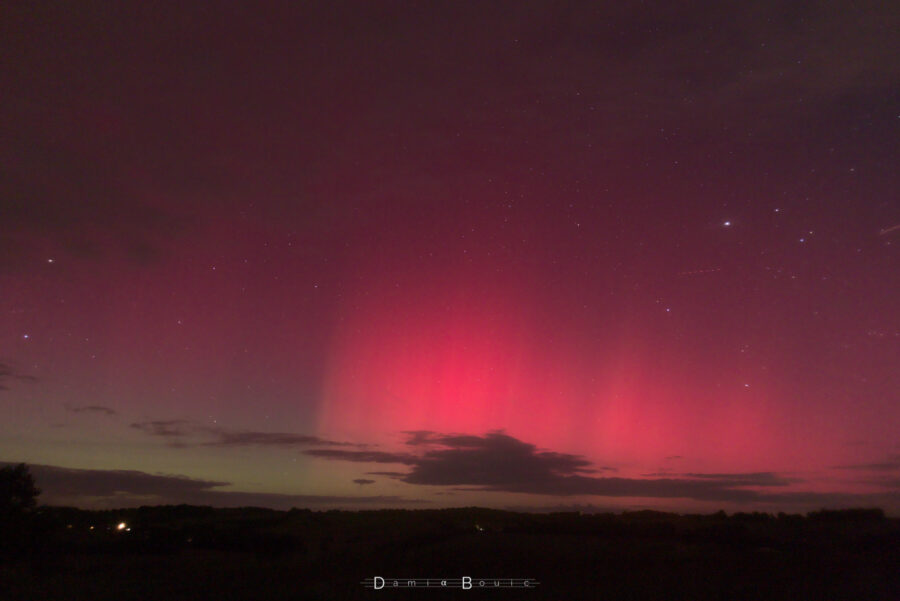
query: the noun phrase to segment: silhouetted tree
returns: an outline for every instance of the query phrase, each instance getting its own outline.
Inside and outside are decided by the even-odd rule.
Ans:
[[[31,511],[36,505],[36,500],[40,492],[35,483],[28,467],[24,464],[0,468],[0,516],[9,517]]]

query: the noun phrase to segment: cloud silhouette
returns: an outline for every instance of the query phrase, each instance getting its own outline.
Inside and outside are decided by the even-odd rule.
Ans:
[[[836,470],[848,470],[852,472],[860,473],[860,482],[882,488],[895,491],[900,492],[900,455],[896,454],[890,454],[882,461],[866,463],[832,466],[831,469]]]
[[[887,457],[884,461],[880,462],[867,463],[833,466],[832,469],[853,470],[868,471],[885,472],[896,471],[900,470],[900,455],[894,454]]]
[[[132,423],[130,427],[141,431],[151,435],[170,439],[188,436],[191,432],[190,422],[186,420],[154,420]]]
[[[84,413],[93,414],[100,414],[110,416],[118,415],[116,411],[108,407],[99,405],[89,405],[87,406],[66,406],[66,410],[72,413],[80,414]]]
[[[353,482],[360,485],[366,485],[375,483],[375,480],[359,478],[360,479],[354,479]]]
[[[319,445],[360,447],[366,445],[328,440],[316,436],[282,432],[267,432],[247,430],[232,430],[203,426],[187,420],[152,420],[132,423],[130,427],[144,432],[150,435],[177,441],[179,447],[198,446],[237,447],[248,446],[292,447]],[[197,440],[185,440],[190,437]]]
[[[14,380],[17,381],[34,382],[38,380],[35,377],[23,374],[15,370],[11,365],[0,362],[0,391],[9,390],[8,383]]]
[[[463,486],[470,490],[514,492],[562,496],[591,495],[618,497],[684,497],[696,499],[726,501],[746,501],[756,498],[756,492],[740,488],[747,485],[771,486],[774,480],[768,477],[762,478],[757,474],[744,475],[712,474],[702,477],[651,479],[606,478],[589,475],[597,472],[589,461],[580,456],[538,450],[535,446],[499,432],[492,432],[483,436],[461,435],[415,435],[416,445],[439,445],[443,448],[430,448],[412,464],[411,472],[398,479],[410,484],[452,486]]]
[[[420,459],[412,454],[395,453],[376,451],[361,451],[321,449],[312,449],[303,452],[306,455],[319,458],[370,463],[397,463],[409,465],[413,465]]]
[[[721,482],[726,482],[733,486],[786,486],[792,483],[801,481],[797,479],[788,479],[771,472],[757,472],[755,473],[727,473],[723,474],[709,473],[685,473],[677,475],[685,478],[707,480],[713,480]]]
[[[427,501],[384,495],[364,496],[299,495],[218,490],[222,487],[231,486],[229,482],[197,479],[174,475],[161,475],[131,470],[76,469],[45,465],[29,465],[38,487],[42,490],[40,501],[48,505],[63,505],[96,508],[112,508],[145,505],[172,504],[187,504],[226,507],[260,506],[284,509],[306,506],[370,506],[419,504]],[[0,462],[1,467],[13,463]]]
[[[204,428],[203,431],[215,436],[217,440],[203,444],[213,446],[246,446],[250,445],[265,446],[280,446],[284,447],[318,445],[347,446],[359,446],[354,443],[327,440],[316,436],[277,432],[241,431],[231,431],[220,429]]]
[[[549,452],[538,452],[535,446],[498,432],[493,432],[484,436],[458,435],[431,436],[426,444],[438,444],[445,448],[427,450],[413,465],[413,469],[403,480],[409,483],[451,485],[480,485],[502,489],[509,489],[576,475],[595,472],[589,461],[579,456]]]
[[[367,473],[390,477],[408,484],[432,486],[454,486],[459,490],[524,493],[560,496],[584,495],[614,497],[677,498],[723,502],[780,501],[791,503],[807,503],[832,498],[819,493],[769,493],[765,489],[780,488],[799,481],[770,472],[736,473],[694,473],[672,474],[657,478],[600,477],[597,473],[612,470],[595,466],[588,460],[577,455],[540,450],[534,445],[519,440],[500,431],[490,432],[482,436],[462,434],[444,434],[428,431],[406,431],[405,444],[418,450],[418,454],[344,450],[340,449],[310,449],[304,453],[317,458],[372,463],[395,463],[410,466],[409,472],[380,471]]]

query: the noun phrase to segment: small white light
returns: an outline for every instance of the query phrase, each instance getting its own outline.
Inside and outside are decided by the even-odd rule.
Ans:
[[[732,222],[730,221],[725,221],[723,224],[724,226],[729,227],[731,226]]]
[[[126,524],[123,522],[122,522],[117,525],[117,530],[121,530],[119,531],[126,529]]]

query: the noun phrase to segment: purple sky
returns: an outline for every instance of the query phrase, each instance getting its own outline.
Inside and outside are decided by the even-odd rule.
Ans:
[[[900,169],[900,16],[890,3],[770,3],[448,2],[324,2],[272,4],[140,3],[14,4],[0,15],[0,439],[0,461],[32,463],[46,502],[101,507],[177,502],[284,507],[559,507],[790,511],[864,505],[900,512]]]

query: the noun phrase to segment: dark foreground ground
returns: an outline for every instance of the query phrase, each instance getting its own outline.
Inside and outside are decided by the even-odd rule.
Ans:
[[[900,599],[900,521],[885,518],[879,510],[819,512],[805,516],[753,514],[682,516],[652,512],[588,515],[573,513],[534,515],[471,508],[447,510],[342,512],[280,511],[178,506],[99,512],[47,507],[5,528],[0,566],[0,599],[100,600],[157,599],[430,599],[435,598],[540,599],[831,600]],[[399,590],[391,588],[391,578],[453,578],[474,577],[473,590]],[[479,590],[478,580],[497,578],[536,578],[541,583],[531,590]],[[360,582],[377,575],[388,578],[384,590],[365,589]],[[130,530],[115,529],[123,521]]]

